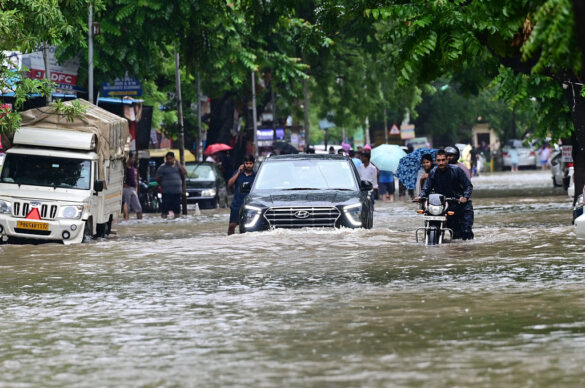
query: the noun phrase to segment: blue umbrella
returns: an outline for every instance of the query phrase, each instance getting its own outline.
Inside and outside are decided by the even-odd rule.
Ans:
[[[407,154],[405,152],[400,146],[396,145],[383,144],[372,149],[371,154],[371,161],[378,169],[386,171],[390,171],[394,172],[398,168],[399,160]]]
[[[398,178],[407,189],[414,189],[416,186],[418,173],[421,167],[421,159],[424,154],[431,154],[434,162],[437,149],[425,148],[419,148],[400,159],[396,175]]]

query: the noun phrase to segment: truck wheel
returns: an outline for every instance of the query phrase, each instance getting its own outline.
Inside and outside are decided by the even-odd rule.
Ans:
[[[83,238],[82,242],[85,243],[87,243],[93,239],[93,235],[91,219],[85,222],[84,230],[83,234]]]
[[[108,236],[111,232],[111,225],[112,223],[111,218],[109,221],[103,224],[98,224],[97,227],[97,236],[101,238],[104,238]]]

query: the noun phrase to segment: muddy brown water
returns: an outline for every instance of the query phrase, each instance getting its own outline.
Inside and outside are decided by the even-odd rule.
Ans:
[[[414,230],[422,223],[412,203],[377,203],[373,230],[283,230],[226,237],[228,214],[225,210],[207,211],[178,220],[162,220],[153,215],[117,225],[117,236],[78,246],[49,245],[0,245],[0,387],[74,387],[282,386],[316,387],[329,386],[428,386],[520,386],[524,387],[577,386],[585,384],[585,243],[575,238],[571,221],[571,201],[561,189],[553,189],[548,171],[490,174],[474,179],[475,240],[426,248],[414,242]]]

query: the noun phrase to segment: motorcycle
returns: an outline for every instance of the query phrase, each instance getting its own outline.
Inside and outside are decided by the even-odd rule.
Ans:
[[[140,179],[139,184],[139,200],[143,209],[143,212],[151,212],[155,213],[160,211],[161,201],[159,191],[159,186],[157,182],[146,182]]]
[[[448,217],[456,215],[453,211],[449,211],[449,201],[459,202],[459,198],[447,198],[440,194],[430,194],[428,198],[420,198],[421,209],[417,210],[418,213],[423,215],[424,227],[417,228],[415,234],[417,243],[423,239],[426,246],[434,245],[438,245],[452,241],[454,234],[451,228],[446,227]],[[418,237],[422,233],[421,239]]]

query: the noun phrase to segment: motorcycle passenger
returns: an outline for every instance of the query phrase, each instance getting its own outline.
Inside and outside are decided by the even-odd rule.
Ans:
[[[474,218],[474,213],[472,203],[470,198],[473,190],[473,185],[462,169],[449,164],[445,150],[438,150],[435,159],[437,166],[430,172],[429,176],[420,192],[420,196],[415,199],[418,200],[422,197],[427,197],[432,193],[436,193],[441,194],[447,198],[459,198],[459,203],[450,202],[450,210],[454,211],[455,215],[447,218],[447,226],[453,230],[453,239],[461,238],[464,240],[473,239],[474,235],[472,229]]]
[[[445,148],[445,150],[449,164],[455,165],[462,169],[470,180],[471,180],[471,174],[470,170],[466,167],[464,163],[459,162],[460,156],[460,152],[458,148],[456,147],[449,146]]]

